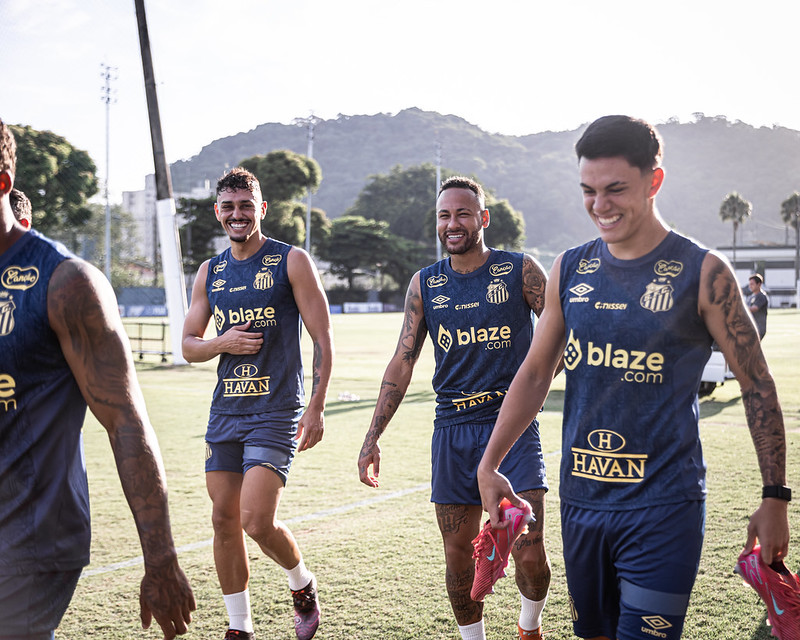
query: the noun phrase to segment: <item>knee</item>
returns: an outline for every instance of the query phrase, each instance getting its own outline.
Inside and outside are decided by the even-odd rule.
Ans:
[[[543,545],[536,545],[527,548],[525,553],[514,554],[515,566],[517,572],[531,579],[537,578],[540,580],[545,577],[550,577],[550,566],[549,559],[544,549]]]
[[[255,541],[262,545],[269,546],[270,541],[274,535],[278,532],[278,527],[274,519],[266,519],[254,517],[243,516],[242,521],[242,526],[246,534]]]

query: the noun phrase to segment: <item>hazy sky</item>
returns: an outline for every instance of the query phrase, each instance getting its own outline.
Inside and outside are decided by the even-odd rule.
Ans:
[[[521,135],[547,130],[570,130],[607,113],[626,113],[658,123],[673,117],[690,122],[695,111],[761,126],[780,125],[800,130],[800,85],[798,81],[800,2],[793,0],[758,2],[739,0],[674,0],[659,3],[636,0],[480,0],[280,0],[145,0],[167,161],[192,157],[213,140],[272,122],[290,123],[296,117],[393,113],[411,107],[457,115],[489,132]],[[52,130],[91,154],[116,200],[120,191],[140,189],[153,166],[134,0],[0,0],[0,116],[5,122]],[[110,113],[110,163],[106,170],[106,107],[102,100],[101,64],[117,68]]]

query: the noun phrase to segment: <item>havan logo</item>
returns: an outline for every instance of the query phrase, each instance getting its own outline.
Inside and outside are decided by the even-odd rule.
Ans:
[[[253,363],[244,363],[239,365],[233,370],[234,378],[223,378],[221,382],[223,386],[223,397],[245,397],[269,395],[270,391],[269,384],[270,376],[258,376],[258,368]]]

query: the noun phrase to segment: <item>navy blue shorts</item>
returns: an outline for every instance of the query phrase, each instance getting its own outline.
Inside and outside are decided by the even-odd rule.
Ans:
[[[37,573],[18,575],[0,575],[0,639],[9,638],[16,640],[51,640],[54,636],[54,631],[59,625],[72,597],[81,574],[80,568],[73,571]]]
[[[575,634],[580,637],[606,636],[620,640],[638,640],[655,637],[671,640],[680,638],[691,591],[697,574],[704,535],[705,501],[692,501],[627,511],[598,511],[561,503],[563,550]]]
[[[482,505],[477,482],[477,469],[493,429],[494,421],[464,424],[435,428],[433,433],[431,458],[432,472],[432,502],[442,504]],[[498,470],[506,476],[516,492],[548,488],[538,428],[538,421],[534,420],[515,443]]]
[[[211,414],[206,435],[206,452],[205,471],[227,471],[244,474],[253,466],[260,466],[270,469],[279,475],[285,485],[297,445],[295,438],[303,409],[245,415],[229,415]]]

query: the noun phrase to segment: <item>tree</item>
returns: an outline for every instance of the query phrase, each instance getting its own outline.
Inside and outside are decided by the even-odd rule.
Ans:
[[[358,275],[371,274],[379,270],[385,263],[386,258],[391,254],[392,245],[388,222],[365,219],[360,216],[351,216],[347,215],[334,220],[331,224],[330,235],[320,247],[320,257],[330,263],[329,272],[347,280],[349,290],[354,290],[354,280]]]
[[[346,214],[388,222],[392,234],[430,248],[430,252],[422,252],[417,268],[432,260],[435,252],[436,222],[435,208],[437,191],[436,180],[436,169],[430,162],[404,169],[397,164],[388,174],[373,175]],[[490,246],[509,249],[520,249],[524,239],[524,221],[521,214],[512,208],[508,200],[498,200],[491,191],[487,189],[486,204],[491,214],[491,224],[486,233],[487,242]],[[442,181],[455,174],[452,170],[442,169]]]
[[[741,197],[738,193],[734,191],[727,195],[722,204],[719,213],[720,218],[724,221],[733,221],[733,266],[735,271],[736,265],[736,233],[740,224],[741,224],[752,214],[752,204],[748,201]]]
[[[299,200],[310,191],[316,191],[321,181],[321,170],[319,164],[311,158],[288,150],[277,150],[266,154],[251,157],[241,161],[240,166],[252,172],[258,179],[261,186],[263,199],[268,203],[268,214],[261,226],[265,234],[295,246],[304,244],[306,235],[305,222],[306,208],[299,204]],[[316,246],[326,236],[328,225],[327,218],[321,209],[311,209],[312,247]],[[315,228],[322,235],[319,239],[315,237]]]
[[[522,215],[512,207],[507,199],[495,200],[491,195],[487,195],[487,207],[490,212],[490,225],[485,231],[485,239],[487,246],[509,250],[521,250],[525,236],[525,224]]]
[[[177,211],[183,221],[179,229],[181,241],[184,268],[191,273],[196,273],[201,263],[217,253],[215,242],[217,238],[226,236],[214,213],[215,198],[210,197],[201,199],[183,198],[179,200]]]
[[[800,279],[800,193],[795,192],[788,198],[781,203],[781,216],[785,224],[792,226],[795,230],[795,285]]]
[[[17,172],[15,176],[15,186],[26,193],[32,204],[34,228],[48,235],[54,235],[60,230],[78,228],[86,224],[92,216],[86,201],[98,192],[98,183],[96,175],[96,166],[87,152],[77,149],[64,138],[50,131],[39,131],[27,126],[10,125],[17,144]]]
[[[258,179],[261,186],[263,198],[269,204],[279,201],[283,202],[301,199],[309,189],[313,192],[318,188],[321,181],[321,169],[316,161],[303,155],[287,150],[277,150],[266,154],[251,157],[241,161],[240,166],[252,172]]]

